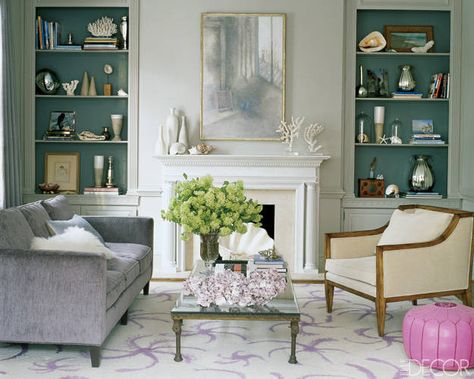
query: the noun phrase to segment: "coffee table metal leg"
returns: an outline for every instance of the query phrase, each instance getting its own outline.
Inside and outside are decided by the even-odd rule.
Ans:
[[[297,335],[299,332],[299,321],[293,320],[290,325],[291,331],[291,348],[289,362],[291,364],[295,364],[297,363],[296,354],[296,339]]]
[[[174,319],[173,322],[173,326],[172,328],[175,333],[176,337],[176,351],[174,359],[174,361],[179,362],[183,360],[181,353],[181,329],[183,321],[182,319]]]

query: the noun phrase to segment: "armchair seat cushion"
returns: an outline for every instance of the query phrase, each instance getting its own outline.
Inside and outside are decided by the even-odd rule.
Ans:
[[[374,286],[376,285],[376,256],[371,256],[367,257],[346,259],[326,259],[326,268],[327,272],[333,274],[365,283]]]

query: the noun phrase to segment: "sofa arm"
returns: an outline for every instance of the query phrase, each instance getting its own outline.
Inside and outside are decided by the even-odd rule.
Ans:
[[[452,219],[452,228],[449,235],[443,235],[432,241],[400,245],[377,246],[377,275],[382,280],[383,292],[385,298],[461,290],[470,288],[471,272],[471,253],[473,218]]]
[[[101,345],[106,336],[106,258],[101,254],[58,251],[0,249],[0,341],[66,344]]]
[[[375,254],[375,249],[378,241],[386,226],[373,230],[349,232],[327,233],[325,241],[325,255],[326,259],[345,259],[365,257]]]
[[[105,241],[117,243],[134,243],[148,246],[153,249],[154,223],[152,218],[142,217],[124,217],[102,216],[83,216],[101,235]]]

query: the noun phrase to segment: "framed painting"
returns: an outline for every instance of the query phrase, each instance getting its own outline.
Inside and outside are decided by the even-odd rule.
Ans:
[[[68,193],[79,193],[80,158],[80,153],[78,152],[65,153],[47,152],[45,155],[45,173],[44,182],[58,184],[59,186],[59,192]]]
[[[200,137],[204,140],[280,140],[276,130],[285,118],[285,48],[286,14],[245,13],[202,13],[201,18],[201,100]]]
[[[421,47],[426,45],[426,43],[433,39],[433,26],[419,26],[397,25],[385,25],[384,29],[385,37],[387,41],[387,50],[393,49],[399,52],[411,52],[411,48],[416,47]],[[429,51],[433,52],[433,47]]]

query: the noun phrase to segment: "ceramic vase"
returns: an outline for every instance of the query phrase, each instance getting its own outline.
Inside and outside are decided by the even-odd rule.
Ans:
[[[95,183],[95,187],[99,188],[102,187],[102,181],[104,169],[104,156],[102,155],[95,155],[94,158],[94,171]]]
[[[83,96],[88,96],[89,90],[89,82],[88,73],[86,72],[84,72],[81,86],[81,90],[80,95]]]
[[[123,124],[123,115],[121,114],[112,114],[111,116],[112,128],[114,135],[112,141],[120,141],[122,140],[120,136]]]
[[[94,76],[92,76],[89,85],[89,90],[88,95],[91,96],[97,96],[97,92],[95,83],[95,79]]]
[[[176,110],[175,108],[170,108],[170,113],[167,117],[165,122],[166,130],[165,141],[168,147],[168,148],[174,143],[178,141],[179,121]]]
[[[164,133],[165,135],[165,129],[163,125],[160,125],[158,136],[157,140],[155,144],[155,150],[154,148],[155,155],[166,155],[168,154],[169,146],[166,145]]]
[[[183,116],[181,116],[181,124],[179,132],[178,142],[182,144],[186,147],[186,150],[189,146],[188,139],[188,135],[186,123],[186,118],[183,114]]]

